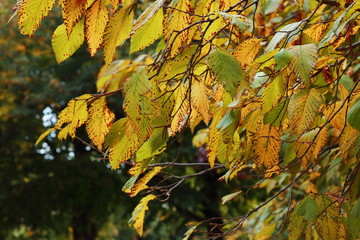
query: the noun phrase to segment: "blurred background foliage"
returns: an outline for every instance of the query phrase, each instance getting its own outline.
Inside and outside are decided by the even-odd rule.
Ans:
[[[107,162],[99,159],[100,155],[76,139],[71,142],[60,142],[51,134],[39,147],[34,144],[39,135],[56,122],[56,116],[71,98],[87,93],[95,93],[96,75],[103,63],[101,52],[92,59],[84,46],[72,57],[60,65],[56,63],[50,41],[52,33],[60,21],[59,9],[54,9],[44,21],[32,39],[22,36],[17,29],[16,18],[7,23],[12,14],[12,7],[17,0],[1,0],[0,5],[0,169],[0,239],[8,240],[13,239],[137,239],[135,232],[129,228],[127,223],[132,211],[141,197],[132,199],[120,190],[129,177],[126,166],[115,172],[109,169]],[[253,185],[259,179],[246,171],[230,184],[219,183],[218,179],[224,172],[218,172],[191,179],[175,190],[167,202],[153,201],[147,214],[143,239],[182,239],[182,235],[189,228],[185,223],[221,217],[241,216],[258,203],[265,199],[266,193],[278,189],[276,185],[240,196],[229,203],[221,205],[221,197]],[[166,161],[172,161],[178,153],[181,145],[182,150],[180,162],[206,162],[204,149],[197,150],[192,146],[190,132],[185,132],[172,147],[164,157]],[[182,175],[201,171],[203,167],[172,167],[168,169],[173,174]],[[121,96],[112,96],[110,100],[110,106],[119,119],[122,115]],[[85,132],[78,131],[79,136],[87,141]],[[127,52],[119,52],[117,56],[125,56]],[[253,231],[259,231],[260,226]]]

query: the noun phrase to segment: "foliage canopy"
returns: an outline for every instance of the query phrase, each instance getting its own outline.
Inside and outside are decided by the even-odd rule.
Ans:
[[[98,75],[97,93],[87,94],[72,99],[60,114],[54,128],[40,136],[39,142],[52,130],[57,130],[59,139],[75,138],[77,128],[84,125],[94,148],[116,169],[125,164],[131,166],[128,174],[132,176],[122,189],[131,196],[146,194],[135,209],[129,223],[142,236],[145,213],[151,200],[166,201],[174,190],[186,181],[213,171],[223,175],[218,179],[229,183],[245,172],[258,178],[259,182],[247,190],[266,187],[268,194],[265,200],[256,205],[244,215],[222,218],[220,223],[212,219],[195,222],[185,236],[196,235],[198,226],[214,223],[215,227],[209,228],[208,235],[214,238],[226,236],[242,237],[252,235],[256,239],[267,239],[271,237],[286,236],[290,239],[318,236],[322,239],[357,239],[359,232],[360,163],[359,158],[360,98],[358,40],[360,24],[360,2],[348,0],[299,1],[277,0],[172,0],[141,1],[131,0],[60,0],[57,4],[62,8],[63,24],[57,27],[52,37],[52,46],[58,63],[65,61],[86,41],[92,56],[103,45],[105,64]],[[42,20],[55,4],[55,0],[21,0],[15,8],[19,15],[19,28],[21,33],[32,36]],[[166,162],[163,157],[172,146],[179,143],[188,128],[193,134],[193,146],[206,150],[207,163],[181,162],[181,153]],[[107,106],[107,98],[113,95],[122,95],[125,117],[118,119]],[[131,59],[113,60],[118,46],[123,45],[129,38]],[[202,169],[186,175],[174,175],[171,169],[198,165]],[[237,195],[247,198],[239,189],[223,198],[223,203],[236,200]],[[260,231],[253,231],[257,222],[267,226]],[[277,210],[275,215],[263,208]]]

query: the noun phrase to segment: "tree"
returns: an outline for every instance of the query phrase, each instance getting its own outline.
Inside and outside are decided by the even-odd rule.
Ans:
[[[38,143],[55,129],[60,140],[77,137],[77,129],[84,125],[91,143],[85,143],[97,150],[113,169],[128,165],[131,177],[122,189],[132,197],[141,193],[145,195],[134,209],[130,223],[141,237],[148,204],[156,199],[161,202],[175,200],[172,193],[187,182],[198,183],[195,179],[211,176],[222,181],[222,186],[214,185],[207,198],[218,203],[221,187],[244,178],[240,183],[249,182],[249,177],[257,180],[255,184],[243,186],[247,191],[234,191],[222,198],[223,204],[245,200],[245,213],[213,206],[214,212],[197,217],[191,212],[193,221],[184,238],[203,233],[202,227],[207,226],[208,237],[214,239],[230,236],[236,237],[253,236],[256,240],[280,237],[292,239],[317,236],[323,239],[356,239],[359,235],[359,201],[360,167],[359,156],[360,104],[358,37],[360,2],[351,0],[293,1],[184,0],[164,1],[74,0],[58,2],[62,9],[63,22],[54,32],[51,42],[58,63],[65,61],[86,41],[92,56],[103,45],[105,64],[98,74],[97,93],[84,94],[71,100],[58,117],[58,123],[38,138]],[[42,20],[53,7],[55,0],[22,0],[16,8],[19,18],[18,22],[21,33],[32,36]],[[118,119],[107,105],[107,98],[122,96],[122,107],[125,116]],[[200,156],[198,160],[183,158],[183,146],[189,143],[189,134]],[[128,42],[130,57],[113,61],[116,48]],[[265,192],[260,191],[253,202],[249,202],[247,192],[265,187]]]
[[[95,74],[100,68],[99,57],[91,59],[85,48],[79,50],[71,60],[59,66],[51,54],[51,48],[48,37],[51,32],[51,27],[56,27],[62,15],[54,13],[37,32],[33,39],[22,36],[16,31],[17,25],[15,21],[6,24],[11,15],[11,7],[14,2],[2,1],[0,5],[0,11],[5,10],[0,16],[0,97],[0,150],[1,154],[0,171],[0,239],[56,239],[66,239],[73,232],[73,239],[94,239],[97,234],[101,234],[105,224],[118,221],[123,235],[135,236],[134,231],[124,230],[132,210],[136,205],[134,200],[126,198],[126,194],[118,191],[120,185],[126,182],[126,177],[106,168],[106,163],[95,160],[99,157],[95,152],[89,150],[79,141],[73,141],[65,144],[57,140],[55,136],[49,137],[35,149],[34,144],[37,138],[45,129],[56,121],[56,116],[72,96],[81,94],[94,87]],[[118,209],[122,206],[129,206],[126,208]],[[116,218],[111,214],[118,214]],[[43,44],[48,40],[49,44]],[[97,201],[91,201],[96,197]],[[110,221],[111,216],[115,219]]]

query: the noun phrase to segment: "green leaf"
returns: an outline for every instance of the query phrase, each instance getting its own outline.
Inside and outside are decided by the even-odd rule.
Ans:
[[[351,126],[356,129],[359,130],[360,130],[360,100],[356,100],[358,101],[352,106],[347,115],[347,119]]]
[[[263,85],[269,78],[270,77],[266,75],[266,73],[260,71],[255,74],[254,79],[250,86],[252,88],[257,88]]]
[[[264,124],[268,124],[269,123],[277,127],[279,126],[282,119],[286,112],[287,106],[286,108],[287,99],[283,99],[274,109],[268,112],[264,115]]]
[[[295,37],[300,30],[301,30],[301,26],[303,23],[303,21],[299,21],[301,22],[297,22],[289,24],[285,26],[278,32],[277,32],[269,43],[266,49],[265,48],[265,52],[268,52],[274,50],[279,43],[286,37],[291,36]]]
[[[188,230],[185,234],[184,232],[184,238],[181,240],[188,240],[191,235],[195,230],[200,223],[189,223],[185,225],[195,225],[189,229]]]
[[[227,202],[233,199],[241,193],[243,192],[241,190],[227,195],[225,195],[225,196],[221,198],[221,202],[223,206],[226,202]]]
[[[317,48],[315,44],[307,44],[305,45],[300,45],[291,47],[288,49],[293,55],[293,57],[290,63],[290,67],[295,73],[297,77],[298,77],[308,85],[310,81],[311,75],[312,72],[316,64],[317,56]]]
[[[296,215],[299,216],[304,216],[304,218],[308,221],[313,221],[316,219],[318,212],[318,207],[314,199],[313,199],[309,196],[306,197],[306,198],[301,201],[295,212]]]
[[[248,28],[250,27],[252,22],[244,16],[240,15],[235,15],[229,14],[225,12],[220,11],[219,14],[222,17],[226,20],[230,20],[230,23],[235,25],[239,28],[241,32],[243,32]],[[245,19],[243,20],[245,21],[240,20],[239,18]]]
[[[281,73],[273,79],[267,86],[264,90],[262,94],[261,103],[262,101],[262,112],[264,113],[268,112],[278,105],[279,102],[284,95],[286,86],[285,87],[286,82],[285,75]]]
[[[142,67],[138,69],[124,85],[124,90],[125,94],[123,106],[128,118],[132,125],[139,139],[143,141],[147,140],[150,135],[152,131],[151,122],[152,117],[157,111],[154,106],[155,102],[150,98],[149,94],[152,90],[152,86],[148,78],[145,68]]]
[[[111,127],[105,138],[104,142],[104,146],[107,147],[111,146],[115,144],[119,141],[120,141],[123,136],[124,136],[126,128],[127,118],[122,118],[115,122]]]
[[[359,226],[360,218],[360,199],[357,200],[357,201],[351,210],[351,211],[348,218],[348,223],[350,230],[351,234],[356,238],[358,235],[360,231],[360,224]]]
[[[221,120],[216,127],[219,130],[223,130],[227,127],[234,122],[235,122],[236,118],[235,114],[233,110],[234,109],[229,109],[231,110],[227,111],[223,118]]]
[[[274,58],[277,65],[275,69],[275,70],[279,70],[288,65],[292,59],[293,57],[293,53],[290,51],[286,49],[281,49],[279,52],[274,55]]]
[[[236,89],[240,86],[247,88],[247,82],[245,82],[244,75],[242,68],[239,62],[230,54],[220,49],[216,49],[209,55],[208,62],[209,66],[214,73],[217,79],[232,96],[235,94]]]
[[[290,217],[289,226],[288,225],[289,234],[288,236],[289,240],[298,240],[303,232],[305,225],[303,220],[305,219],[301,216],[297,216],[296,214],[292,213]]]
[[[140,175],[135,175],[133,176],[129,179],[128,180],[124,185],[122,189],[122,191],[126,193],[130,192],[132,187],[133,187],[139,176]]]
[[[166,143],[167,139],[166,135],[164,138],[162,129],[161,129],[151,136],[141,147],[137,152],[136,155],[136,161],[138,162],[148,158],[150,158],[161,153],[162,152],[166,149]]]
[[[350,216],[354,218],[360,218],[360,200],[359,198],[353,207],[351,211]]]
[[[347,24],[350,21],[360,15],[360,12],[356,12],[358,7],[359,7],[359,3],[358,1],[354,1],[336,20],[333,24],[332,27],[323,38],[318,45],[319,48],[323,46],[326,42],[330,41],[334,36],[339,34],[344,28]],[[350,17],[346,18],[347,17],[350,13]],[[346,19],[345,20],[345,21],[342,20]]]

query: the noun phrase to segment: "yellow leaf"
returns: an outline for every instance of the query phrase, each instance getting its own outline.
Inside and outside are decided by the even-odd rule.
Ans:
[[[94,101],[91,105],[89,109],[89,117],[86,123],[86,130],[89,137],[96,146],[101,150],[106,135],[109,131],[110,127],[114,120],[115,116],[106,105],[106,97],[100,97]]]
[[[104,36],[104,56],[106,64],[109,64],[113,59],[115,52],[116,47],[123,44],[130,34],[132,29],[132,24],[134,16],[134,7],[132,4],[126,6],[122,8],[111,16],[107,25],[105,29]]]
[[[33,36],[34,32],[40,24],[41,20],[47,16],[53,6],[55,2],[55,0],[22,0],[18,11],[19,15],[19,19],[18,21],[20,32],[25,35],[29,35],[31,37]]]
[[[82,17],[85,12],[87,4],[87,0],[66,0],[62,2],[62,6],[63,10],[62,12],[65,26],[66,26],[66,31],[68,36],[70,36],[72,29],[78,22]]]
[[[174,95],[175,105],[172,112],[171,116],[173,117],[171,123],[169,136],[173,135],[177,132],[181,131],[185,126],[188,122],[190,111],[189,97],[188,92],[189,92],[189,88],[184,86],[181,82],[179,86],[175,91],[173,95]]]
[[[73,139],[75,136],[76,128],[80,127],[81,125],[85,123],[88,118],[87,100],[91,99],[91,95],[87,94],[83,95],[69,101],[68,105],[67,106],[64,110],[62,110],[58,117],[58,120],[54,127],[56,129],[61,129],[58,136],[59,140],[65,139],[69,134]],[[64,123],[69,123],[66,127],[62,129],[61,128]]]
[[[290,216],[289,224],[288,228],[289,232],[289,240],[298,240],[303,232],[305,225],[303,216],[299,216],[294,213],[296,212],[292,212]]]
[[[301,10],[303,10],[304,0],[297,0],[298,3]]]
[[[125,162],[127,160],[132,157],[141,146],[143,142],[140,142],[140,141],[135,134],[128,136],[125,133],[126,130],[131,131],[132,129],[133,128],[129,125],[131,124],[126,124],[125,129],[123,129],[121,136],[117,136],[117,140],[110,146],[109,157],[110,165],[112,169],[118,169],[121,163]]]
[[[245,114],[247,110],[252,110],[248,115],[244,116],[247,119],[244,119],[244,126],[248,132],[256,132],[263,123],[263,115],[261,114],[261,110],[260,108],[256,108],[257,104],[256,103],[249,105],[249,108],[246,108],[245,111],[240,114]]]
[[[98,75],[97,86],[97,91],[100,92],[108,92],[117,90],[121,88],[122,88],[123,84],[127,79],[134,71],[137,67],[131,60],[117,60],[112,62],[108,65],[104,65],[101,69]]]
[[[262,94],[262,113],[266,113],[273,109],[274,108],[279,104],[280,100],[284,95],[286,88],[286,83],[287,85],[285,71],[281,73],[273,79],[271,83],[267,86]]]
[[[209,109],[210,101],[209,102],[210,91],[205,85],[203,82],[201,82],[194,80],[191,85],[191,97],[190,95],[191,104],[192,108],[195,108],[201,115],[201,119],[203,119],[207,126],[210,120],[210,113]]]
[[[350,106],[353,102],[354,104],[359,97],[360,99],[360,84],[358,84],[354,87],[356,88],[352,90],[352,93],[350,97],[350,102],[349,100]]]
[[[110,0],[110,2],[113,8],[116,9],[122,1],[120,0]],[[125,6],[126,5],[128,5],[124,3],[127,1],[123,1]]]
[[[202,14],[203,15],[208,15],[210,14],[214,15],[210,18],[215,19],[213,22],[209,23],[205,22],[201,26],[202,33],[205,40],[209,40],[225,26],[226,24],[225,20],[221,17],[219,17],[220,2],[216,1],[209,1],[208,3],[212,5],[205,6],[204,10]]]
[[[37,145],[49,134],[56,129],[54,128],[50,128],[52,129],[49,129],[40,135],[35,144],[36,145]]]
[[[155,101],[152,101],[151,94],[152,86],[147,76],[145,68],[139,68],[137,72],[133,74],[129,80],[124,84],[124,92],[126,93],[124,99],[123,107],[127,115],[129,122],[132,126],[132,131],[134,131],[137,135],[139,140],[143,142],[151,135],[152,131],[151,122],[152,116],[156,115],[158,109],[156,108]],[[133,134],[134,132],[127,132]]]
[[[244,41],[237,47],[233,53],[233,54],[243,67],[252,63],[256,56],[259,51],[260,47],[261,39],[257,39],[253,38]]]
[[[276,228],[276,222],[273,223],[263,228],[260,232],[256,234],[255,239],[256,240],[266,240],[270,239]]]
[[[139,162],[135,162],[137,163],[129,169],[128,173],[133,176],[137,176],[137,177],[147,169],[150,163],[153,159],[154,158],[147,158],[149,159],[145,159]],[[123,191],[126,192],[128,191]]]
[[[242,193],[241,189],[240,191],[239,191],[226,195],[225,196],[221,198],[221,202],[223,206],[226,202],[227,202],[233,199],[238,196],[238,195]]]
[[[318,23],[313,25],[304,31],[304,33],[308,35],[311,38],[317,42],[321,40],[323,32],[327,29],[328,25],[327,23]]]
[[[317,48],[316,44],[307,44],[305,45],[299,45],[293,46],[287,49],[293,54],[293,56],[289,65],[292,71],[294,71],[295,75],[300,78],[308,86],[311,78],[311,74],[316,64],[318,55],[317,52]]]
[[[130,53],[135,53],[133,52],[139,51],[150,45],[157,39],[162,35],[163,27],[163,11],[161,7],[164,4],[165,0],[157,0],[146,9],[140,16],[135,23],[132,31],[133,31],[131,39]]]
[[[189,123],[189,127],[192,133],[193,133],[195,129],[203,119],[202,118],[201,114],[199,113],[197,109],[192,106],[191,107],[191,111],[190,116],[188,121]]]
[[[359,144],[355,144],[360,135],[360,132],[348,125],[344,128],[342,133],[340,137],[340,143],[339,145],[341,153],[342,151],[342,156],[345,160],[348,157],[350,152],[351,152],[352,148],[355,150],[359,148]]]
[[[267,168],[271,168],[278,164],[279,160],[279,154],[281,146],[280,138],[280,134],[277,128],[272,126],[268,124],[262,127],[257,133],[257,140],[255,150],[258,156],[258,158],[255,163],[259,166],[263,165]]]
[[[315,225],[315,229],[322,239],[331,240],[336,240],[340,239],[338,237],[340,226],[341,224],[334,220],[330,215],[325,213],[320,217],[317,220]]]
[[[202,129],[200,130],[199,130],[193,138],[192,141],[193,146],[197,147],[198,148],[202,147],[206,143],[208,135],[209,129]]]
[[[186,70],[188,66],[189,62],[191,58],[191,55],[195,53],[195,48],[193,47],[188,47],[180,54],[175,58],[172,60],[168,61],[167,60],[159,73],[159,77],[160,81],[168,80],[173,79],[178,79],[180,80],[183,76],[183,74]]]
[[[170,52],[170,58],[175,56],[182,50],[184,46],[187,46],[191,41],[193,37],[189,35],[190,31],[187,27],[191,24],[193,17],[189,13],[192,11],[191,8],[190,0],[184,0],[180,1],[172,1],[177,4],[171,7],[173,8],[168,8],[166,14],[164,21],[164,31],[163,35],[169,52]]]
[[[148,188],[147,183],[156,175],[161,171],[163,167],[155,167],[146,174],[138,181],[134,184],[130,191],[126,192],[129,193],[131,197],[135,197],[139,192]]]
[[[103,41],[103,34],[107,23],[109,18],[108,15],[108,11],[105,4],[104,0],[97,0],[88,10],[86,13],[85,29],[86,37],[90,52],[91,56],[94,56],[96,52],[102,43]]]
[[[184,238],[181,240],[188,240],[192,234],[196,229],[197,227],[200,223],[192,222],[190,222],[186,224],[187,226],[191,225],[195,225],[193,226],[189,229],[188,230],[188,231],[184,233]]]
[[[214,115],[214,117],[209,128],[209,132],[208,135],[206,149],[207,147],[208,160],[211,168],[212,167],[215,165],[215,161],[217,156],[218,148],[220,137],[219,131],[217,129],[217,127],[216,127],[222,118],[222,114],[223,110],[219,109],[218,110]]]
[[[150,200],[156,199],[156,196],[151,194],[152,195],[147,195],[146,197],[142,198],[140,202],[133,211],[131,219],[129,220],[129,224],[132,225],[140,237],[142,236],[143,232],[143,226],[144,222],[145,214],[148,209],[148,204]]]
[[[289,103],[288,110],[290,122],[290,126],[294,129],[295,133],[299,135],[301,134],[310,127],[314,121],[316,116],[317,116],[322,99],[321,95],[319,91],[314,88],[310,90],[304,89],[306,90],[301,90],[292,96]]]
[[[304,133],[294,144],[294,148],[297,158],[301,160],[301,163],[303,167],[307,167],[308,163],[313,161],[314,157],[313,153],[314,149],[314,145],[313,143],[315,139],[315,137],[319,129],[317,129]]]
[[[133,53],[141,50],[149,46],[162,35],[163,27],[163,10],[159,9],[151,19],[149,20],[136,31],[134,33],[131,38],[130,53]]]
[[[317,159],[319,154],[324,146],[326,145],[327,139],[327,127],[325,126],[326,127],[322,128],[318,134],[317,138],[315,140],[315,145],[313,153],[315,158],[316,159]]]
[[[276,63],[274,57],[275,54],[279,52],[280,49],[278,48],[276,49],[271,51],[264,54],[263,54],[254,60],[250,65],[250,66],[255,68],[255,67],[260,71],[265,68],[269,67],[275,64]]]
[[[330,125],[340,131],[342,131],[345,126],[346,122],[347,102],[342,106],[342,102],[338,101],[333,104],[327,107],[323,112],[327,120],[330,120]]]
[[[274,165],[273,167],[266,169],[266,174],[265,172],[264,178],[271,178],[273,175],[278,176],[282,171],[282,170],[278,165]]]
[[[64,61],[68,58],[81,46],[84,41],[84,21],[82,18],[76,25],[73,29],[69,37],[66,32],[65,25],[63,24],[57,27],[52,37],[52,47],[55,53],[55,56],[58,63],[60,63]]]

